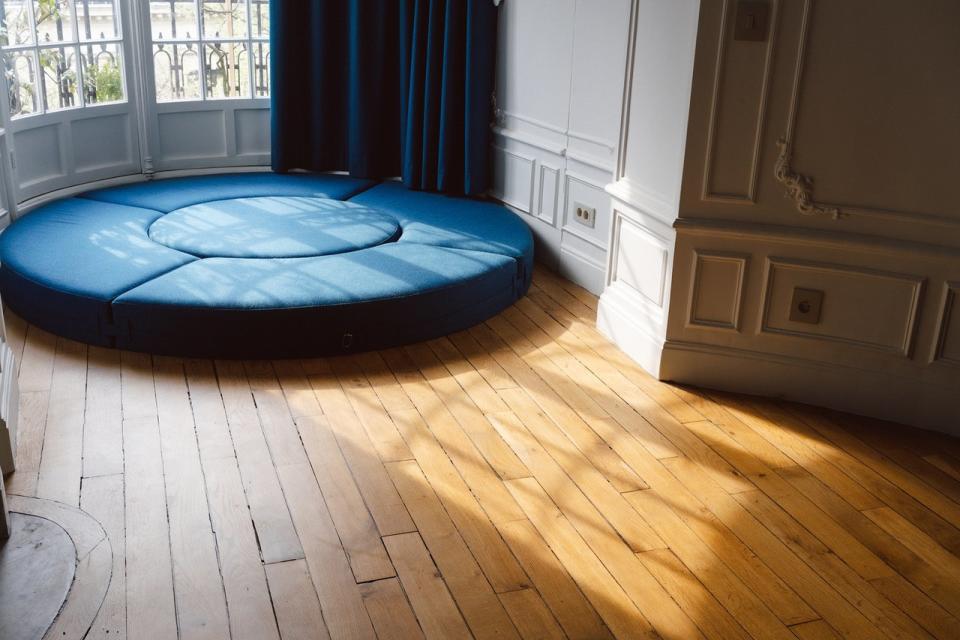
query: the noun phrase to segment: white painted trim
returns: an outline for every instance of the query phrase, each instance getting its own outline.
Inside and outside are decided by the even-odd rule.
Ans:
[[[763,286],[760,294],[759,317],[757,324],[757,334],[772,333],[851,345],[897,355],[908,359],[911,355],[918,321],[920,302],[926,278],[918,275],[896,273],[847,265],[826,263],[770,256],[765,260]],[[818,334],[773,327],[769,324],[770,302],[777,267],[790,268],[817,273],[833,273],[874,277],[912,285],[913,291],[900,343],[895,347],[875,342],[847,338],[822,333]]]
[[[676,206],[662,195],[646,189],[627,178],[622,178],[604,188],[611,197],[639,211],[650,215],[668,226],[673,225],[676,219]]]
[[[853,247],[860,251],[886,255],[925,254],[935,257],[954,259],[960,258],[960,248],[923,243],[900,239],[891,239],[875,236],[832,230],[781,226],[731,220],[680,218],[673,225],[679,234],[691,236],[703,236],[713,238],[722,237],[754,240],[758,238],[789,243],[793,245],[830,248],[848,250]]]
[[[599,262],[570,245],[561,243],[560,248],[560,256],[568,258],[565,260],[561,259],[556,268],[560,275],[582,286],[594,294],[599,295],[603,292],[605,284],[605,272],[604,263]]]
[[[629,303],[617,286],[607,286],[599,300],[597,323],[598,330],[616,344],[618,348],[638,363],[642,368],[655,377],[659,377],[664,343],[663,338],[651,334],[643,320],[636,312],[635,305]]]
[[[685,328],[711,329],[738,332],[741,327],[744,298],[743,294],[746,284],[746,280],[750,258],[748,254],[717,251],[704,251],[693,249],[692,254],[693,265],[691,269],[691,276],[686,314],[684,324]],[[715,321],[698,319],[695,316],[700,287],[702,286],[701,277],[703,264],[710,261],[732,263],[737,265],[739,270],[732,303],[732,317],[730,322]]]
[[[615,170],[615,166],[610,162],[600,158],[568,149],[566,153],[567,158],[572,161],[591,167],[612,175]]]
[[[536,217],[552,226],[556,226],[557,214],[560,205],[560,199],[561,169],[552,166],[544,162],[540,162],[538,176],[539,183],[537,191],[537,206]],[[545,212],[543,203],[544,199],[544,186],[546,182],[545,177],[545,172],[550,172],[554,174],[553,204],[552,208],[549,212]]]
[[[591,143],[606,148],[612,152],[615,150],[615,146],[611,141],[595,136],[590,135],[572,130],[567,127],[557,126],[542,120],[523,115],[512,111],[503,110],[501,113],[505,116],[563,136]]]
[[[526,144],[553,154],[563,158],[566,154],[566,147],[563,145],[532,134],[511,129],[500,126],[493,126],[491,129],[493,133],[507,139]],[[495,147],[499,145],[494,144]]]
[[[534,206],[535,197],[537,192],[535,188],[537,177],[537,159],[493,144],[492,147],[495,152],[499,152],[506,156],[511,156],[524,162],[529,163],[530,168],[528,177],[528,195],[526,203],[508,200],[505,193],[493,193],[494,196],[502,202],[527,214],[536,217]]]
[[[781,398],[914,425],[960,436],[960,403],[956,403],[956,389],[916,376],[894,375],[881,368],[860,368],[734,348],[671,340],[663,344],[660,379],[728,391]]]

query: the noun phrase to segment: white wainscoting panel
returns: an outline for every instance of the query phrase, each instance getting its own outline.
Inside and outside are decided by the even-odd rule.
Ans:
[[[530,214],[534,209],[533,203],[535,190],[536,174],[536,163],[535,159],[512,150],[494,146],[494,177],[492,190],[492,195],[506,204],[524,213]]]
[[[131,167],[136,163],[134,146],[131,137],[130,117],[127,112],[99,117],[90,117],[73,120],[70,124],[72,140],[73,164],[75,172],[79,174],[96,172],[106,169],[110,169]]]
[[[256,109],[239,109],[234,112],[234,121],[236,145],[236,152],[238,156],[270,156],[271,150],[271,138],[270,109],[258,108]]]
[[[223,158],[227,157],[227,137],[224,111],[217,109],[203,111],[193,110],[158,114],[159,157],[157,161],[158,168],[178,160],[205,159],[212,157]]]
[[[778,333],[818,340],[834,341],[891,352],[903,356],[910,355],[923,281],[921,277],[835,265],[770,258],[768,262],[768,275],[762,304],[764,316],[760,331]],[[813,324],[793,321],[789,318],[793,293],[796,288],[815,289],[825,293],[819,323]]]
[[[657,236],[621,214],[615,211],[614,251],[613,268],[610,277],[610,284],[620,283],[628,287],[656,308],[663,309],[666,283],[665,278],[670,247],[667,240]]]
[[[659,374],[663,346],[666,336],[670,293],[668,285],[672,278],[673,251],[675,233],[672,227],[622,201],[616,201],[613,206],[612,238],[607,271],[607,285],[599,301],[597,327],[645,369],[655,376]]]
[[[687,323],[694,326],[737,331],[740,327],[740,319],[743,293],[749,256],[741,254],[726,254],[694,251],[694,260],[693,277],[690,287],[689,313]]]
[[[863,236],[818,232],[730,221],[682,220],[676,226],[677,237],[668,325],[660,373],[662,378],[683,383],[763,395],[771,395],[960,434],[960,320],[956,311],[960,292],[960,252],[927,245],[899,243]],[[814,324],[791,321],[789,316],[796,287],[824,292],[820,320]]]
[[[611,214],[610,198],[603,188],[612,177],[612,171],[569,161],[564,145],[556,143],[555,136],[544,136],[542,124],[526,124],[520,119],[510,118],[512,125],[527,127],[522,130],[500,127],[494,128],[495,140],[493,147],[494,178],[490,194],[521,215],[530,226],[537,242],[537,258],[568,279],[598,294],[604,289]],[[575,203],[595,208],[597,214],[594,228],[573,222]]]
[[[63,147],[61,139],[61,123],[55,122],[44,126],[40,126],[16,132],[12,136],[16,151],[15,158],[15,171],[18,189],[29,193],[34,186],[66,175],[63,157]]]

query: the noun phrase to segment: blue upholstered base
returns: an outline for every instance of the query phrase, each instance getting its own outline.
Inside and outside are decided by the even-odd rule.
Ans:
[[[21,219],[0,235],[0,289],[4,301],[27,321],[56,334],[92,344],[170,355],[216,357],[286,357],[333,354],[399,345],[440,336],[476,324],[506,308],[526,292],[532,271],[533,245],[529,229],[516,215],[493,203],[411,191],[396,183],[379,183],[335,175],[242,174],[163,180],[89,192],[44,206]]]

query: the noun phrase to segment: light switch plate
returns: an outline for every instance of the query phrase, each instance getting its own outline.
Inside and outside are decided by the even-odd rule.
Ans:
[[[818,324],[820,320],[824,295],[823,291],[803,288],[795,288],[793,294],[789,319],[792,321],[813,324]]]

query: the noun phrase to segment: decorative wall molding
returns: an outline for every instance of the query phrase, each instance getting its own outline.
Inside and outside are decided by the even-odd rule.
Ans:
[[[560,170],[541,162],[540,164],[537,212],[537,217],[552,226],[556,224],[557,213],[560,203]],[[551,177],[549,179],[552,183],[552,189],[548,185],[548,173]],[[550,203],[549,208],[545,208],[545,201]]]
[[[673,225],[680,234],[712,238],[763,239],[779,242],[784,242],[799,246],[850,249],[882,255],[920,254],[938,259],[960,260],[960,250],[944,246],[837,231],[766,224],[733,220],[681,218]]]
[[[614,184],[619,183],[625,176],[627,145],[629,134],[630,108],[632,99],[632,79],[636,61],[636,46],[638,24],[639,0],[631,0],[631,4],[628,31],[628,42],[627,55],[624,73],[623,92],[621,110],[620,135],[616,151],[616,169],[614,175]]]
[[[811,191],[812,181],[797,173],[790,166],[792,151],[797,142],[796,131],[802,93],[806,58],[810,34],[810,25],[814,8],[814,0],[804,0],[790,97],[785,132],[778,144],[779,156],[776,164],[779,168],[782,158],[785,166],[783,181],[778,175],[777,179],[788,187],[788,193],[797,203],[797,208],[803,214],[816,216],[823,215],[834,219],[856,217],[878,220],[887,220],[900,223],[922,224],[954,231],[960,230],[960,218],[943,216],[935,213],[886,209],[861,205],[852,202],[844,203],[818,203],[813,200]],[[786,184],[787,177],[797,179],[794,184]],[[785,148],[779,146],[781,141],[786,143]],[[806,188],[806,200],[803,200]]]
[[[615,199],[638,211],[648,214],[663,223],[672,226],[675,221],[675,205],[662,194],[654,192],[639,185],[628,178],[624,177],[605,187],[606,192]]]
[[[491,128],[495,134],[511,140],[543,150],[559,157],[564,157],[567,152],[564,145],[548,140],[545,138],[517,130],[499,126],[495,126]]]
[[[497,122],[501,127],[507,118],[523,122],[563,136],[591,143],[605,148],[612,152],[616,150],[613,142],[602,138],[573,130],[567,127],[562,127],[534,118],[514,112],[500,109],[498,113],[499,118]]]
[[[784,136],[777,141],[778,155],[774,169],[774,175],[777,181],[784,185],[786,189],[786,195],[796,202],[797,209],[802,215],[813,216],[827,216],[837,221],[841,216],[840,210],[836,207],[816,203],[812,198],[813,178],[794,172],[791,166],[792,153],[791,144]]]
[[[651,305],[661,312],[666,312],[667,279],[672,242],[658,235],[614,208],[613,232],[614,243],[611,247],[612,262],[607,284],[622,283],[644,300],[647,305]],[[632,261],[646,258],[643,269],[632,269]],[[626,243],[631,243],[640,245],[623,250]],[[643,283],[638,279],[642,277],[650,279],[650,283]]]
[[[502,154],[504,159],[511,158],[516,162],[528,164],[528,169],[525,173],[527,195],[522,201],[510,196],[509,190],[505,188],[493,195],[503,202],[525,213],[530,214],[534,211],[534,201],[536,174],[536,159],[495,145],[493,147],[495,152]],[[495,162],[495,174],[494,189],[498,183],[505,187],[508,176],[508,170],[506,161],[502,164]],[[500,179],[495,177],[500,172]]]
[[[764,283],[760,298],[760,308],[761,317],[758,323],[758,333],[779,334],[823,341],[841,343],[890,353],[906,358],[911,356],[925,277],[838,264],[822,263],[788,258],[770,257],[766,259]],[[839,291],[830,289],[830,277],[862,280],[864,286],[870,281],[885,281],[890,283],[891,288],[885,292],[884,298],[888,312],[885,318],[874,318],[877,324],[894,319],[896,314],[902,313],[902,324],[896,328],[898,332],[897,339],[889,342],[860,336],[863,327],[848,319],[836,327],[841,330],[847,330],[847,336],[840,332],[830,333],[824,326],[824,320],[814,325],[804,325],[790,322],[776,326],[772,317],[774,295],[779,292],[782,298],[786,291],[777,291],[776,274],[789,272],[813,274],[818,287],[825,290],[825,306],[833,304]],[[892,287],[905,288],[906,297],[898,301],[904,303],[899,307],[894,306],[896,290]],[[781,300],[780,311],[786,311],[789,304],[784,305]]]
[[[954,335],[954,332],[960,332],[960,282],[948,282],[944,283],[937,320],[936,338],[932,352],[929,359],[929,364],[940,363],[960,367],[960,334]]]
[[[694,264],[691,275],[690,290],[687,308],[686,327],[739,331],[741,313],[749,256],[741,254],[694,250],[693,255]],[[733,281],[728,291],[710,291],[715,295],[729,293],[728,300],[727,319],[710,318],[702,315],[699,306],[700,295],[703,291],[704,271],[712,263],[718,265],[733,265],[736,270]]]
[[[615,166],[606,160],[601,158],[581,153],[568,149],[565,154],[568,160],[599,170],[610,175],[604,183],[608,182],[615,170]]]
[[[723,0],[722,17],[713,78],[713,90],[709,117],[701,194],[701,199],[707,201],[751,205],[755,204],[764,128],[767,114],[775,48],[778,40],[780,4],[780,0],[773,0],[769,18],[769,31],[764,53],[763,79],[760,92],[760,102],[757,108],[757,119],[754,132],[749,180],[744,194],[723,194],[713,192],[710,185],[712,178],[719,104],[723,90],[722,81],[726,65],[730,25],[730,15],[735,8],[736,3],[731,0]]]

